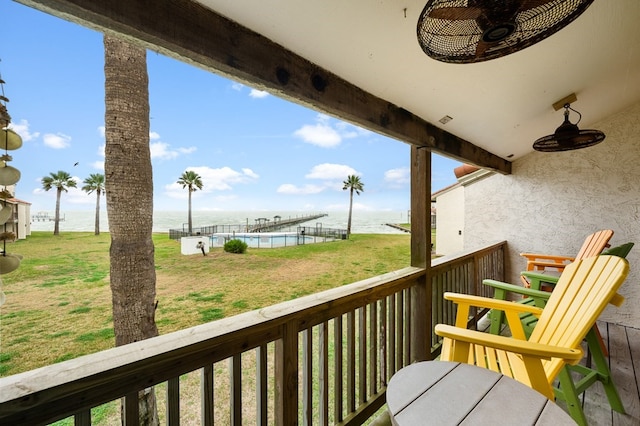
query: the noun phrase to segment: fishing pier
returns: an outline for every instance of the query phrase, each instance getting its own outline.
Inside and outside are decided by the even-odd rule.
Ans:
[[[266,218],[259,218],[255,219],[255,224],[251,226],[247,225],[247,232],[270,232],[275,231],[292,226],[295,226],[299,224],[327,216],[326,212],[325,213],[313,214],[304,216],[297,216],[294,218],[284,219],[280,216],[274,216],[273,220]]]

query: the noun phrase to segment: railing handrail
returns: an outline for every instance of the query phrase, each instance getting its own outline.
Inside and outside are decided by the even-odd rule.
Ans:
[[[0,419],[31,406],[36,407],[53,400],[58,407],[65,405],[65,401],[79,401],[79,394],[90,407],[122,397],[122,387],[142,389],[194,370],[282,337],[282,325],[297,322],[298,331],[328,320],[364,304],[363,300],[374,301],[411,285],[414,280],[425,272],[423,268],[409,267],[354,283],[212,322],[92,354],[0,379]],[[118,389],[106,384],[118,382]]]
[[[454,263],[459,263],[478,256],[492,251],[507,244],[507,241],[502,240],[480,248],[476,248],[454,253],[454,254],[443,256],[431,260],[431,267],[432,273],[442,267],[446,267]]]

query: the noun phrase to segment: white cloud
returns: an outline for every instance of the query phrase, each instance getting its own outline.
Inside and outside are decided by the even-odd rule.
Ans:
[[[23,119],[18,123],[10,123],[8,127],[16,132],[21,137],[24,142],[32,140],[36,138],[40,135],[39,132],[35,132],[31,133],[29,128],[29,124],[27,120]]]
[[[187,170],[193,171],[200,176],[203,184],[203,189],[192,194],[195,197],[216,191],[227,191],[232,190],[234,185],[252,183],[260,177],[250,169],[245,168],[240,171],[233,170],[232,168],[226,166],[221,168],[212,168],[204,166],[198,167],[188,167]],[[165,186],[165,191],[170,197],[177,198],[187,198],[188,192],[177,182],[179,175],[174,182]]]
[[[95,193],[89,194],[81,190],[83,184],[78,178],[74,177],[77,183],[77,188],[69,188],[67,192],[62,195],[63,202],[75,205],[95,205],[96,196]],[[51,192],[56,192],[52,190]]]
[[[169,149],[169,144],[162,142],[155,142],[150,144],[150,153],[152,159],[173,159],[178,157],[179,153],[173,149],[173,151]]]
[[[249,95],[251,98],[255,98],[258,99],[267,97],[269,94],[268,92],[255,89],[251,89]]]
[[[67,188],[67,191],[62,193],[61,199],[63,204],[82,205],[95,205],[95,193],[88,194],[80,189],[83,186],[82,179],[76,176],[72,176],[72,178],[76,183],[76,188],[71,187]],[[45,191],[42,187],[42,178],[38,178],[39,187],[37,187],[31,192],[37,196],[43,196],[47,197],[53,201],[58,196],[55,187],[48,191]]]
[[[44,144],[49,147],[55,149],[62,149],[70,147],[71,137],[60,133],[54,134],[46,133],[43,137]]]
[[[374,133],[370,131],[353,125],[342,121],[338,121],[335,126],[341,134],[343,138],[347,139],[351,138],[374,135]]]
[[[246,176],[256,179],[259,178],[259,175],[257,174],[252,170],[248,168],[243,168],[242,171]]]
[[[91,162],[91,167],[97,170],[100,170],[104,172],[104,161],[96,161],[92,163]]]
[[[197,147],[195,147],[191,146],[193,147],[183,148],[178,148],[177,151],[183,154],[189,154],[195,152],[197,149]]]
[[[183,148],[171,149],[169,144],[162,142],[151,142],[150,147],[151,159],[158,159],[165,160],[174,159],[183,154],[188,154],[193,152],[197,149],[195,147]]]
[[[384,176],[384,180],[389,183],[393,185],[404,185],[410,183],[410,170],[406,166],[401,168],[392,169],[385,171]]]
[[[349,166],[337,164],[323,163],[313,167],[309,173],[305,175],[305,179],[314,179],[323,181],[319,184],[306,184],[302,186],[287,183],[279,186],[277,190],[278,193],[286,194],[301,195],[316,194],[329,189],[336,190],[342,190],[343,182],[348,176],[352,174],[359,175],[359,173]]]
[[[185,147],[171,148],[171,145],[165,142],[158,140],[161,138],[160,134],[154,131],[150,131],[149,135],[150,143],[150,151],[151,159],[170,160],[178,157],[183,154],[190,154],[196,151],[197,147],[193,146],[189,147]],[[99,147],[98,154],[103,157],[105,156],[105,146],[104,144]],[[103,138],[105,135],[105,126],[99,126],[98,131]]]
[[[282,194],[297,195],[301,195],[316,194],[321,192],[325,190],[327,186],[323,186],[308,184],[301,187],[291,184],[282,184],[277,188],[277,192]]]
[[[265,91],[260,90],[253,88],[251,88],[249,93],[249,97],[256,99],[260,99],[269,96],[269,93]],[[232,89],[239,92],[243,91],[246,86],[240,83],[236,82],[234,82],[231,86]]]
[[[318,123],[314,125],[305,125],[301,128],[295,131],[293,135],[308,143],[325,148],[330,148],[338,146],[341,143],[342,139],[338,132],[329,126],[321,123]]]
[[[310,124],[304,125],[299,129],[294,132],[294,136],[299,138],[308,143],[325,148],[332,148],[340,145],[343,140],[370,134],[370,132],[352,125],[348,123],[332,119],[328,116],[324,114],[318,114],[316,117],[316,124]]]
[[[334,180],[338,180],[342,181],[346,179],[348,175],[361,175],[355,170],[349,166],[338,164],[325,163],[314,166],[311,170],[304,178],[311,179]]]

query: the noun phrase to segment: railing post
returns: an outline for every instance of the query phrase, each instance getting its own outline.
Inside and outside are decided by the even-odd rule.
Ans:
[[[431,317],[431,282],[430,278],[431,238],[431,183],[431,153],[425,148],[412,145],[411,150],[411,266],[426,268],[426,272],[411,289],[411,340],[412,344],[410,357],[411,361],[425,360],[430,358],[430,347],[432,330]]]
[[[282,338],[275,341],[275,410],[276,424],[279,426],[293,426],[298,424],[298,332],[293,323],[289,322],[283,326]]]
[[[214,423],[214,371],[213,364],[205,365],[201,370],[201,399],[202,403],[201,410],[201,426],[212,426]]]

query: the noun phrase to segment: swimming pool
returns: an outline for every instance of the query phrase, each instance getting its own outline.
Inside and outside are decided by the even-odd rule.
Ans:
[[[272,232],[270,233],[217,233],[210,236],[210,247],[223,247],[226,242],[233,239],[241,240],[247,244],[250,248],[274,248],[322,242],[327,240],[322,237],[317,237],[300,235],[295,232]]]

